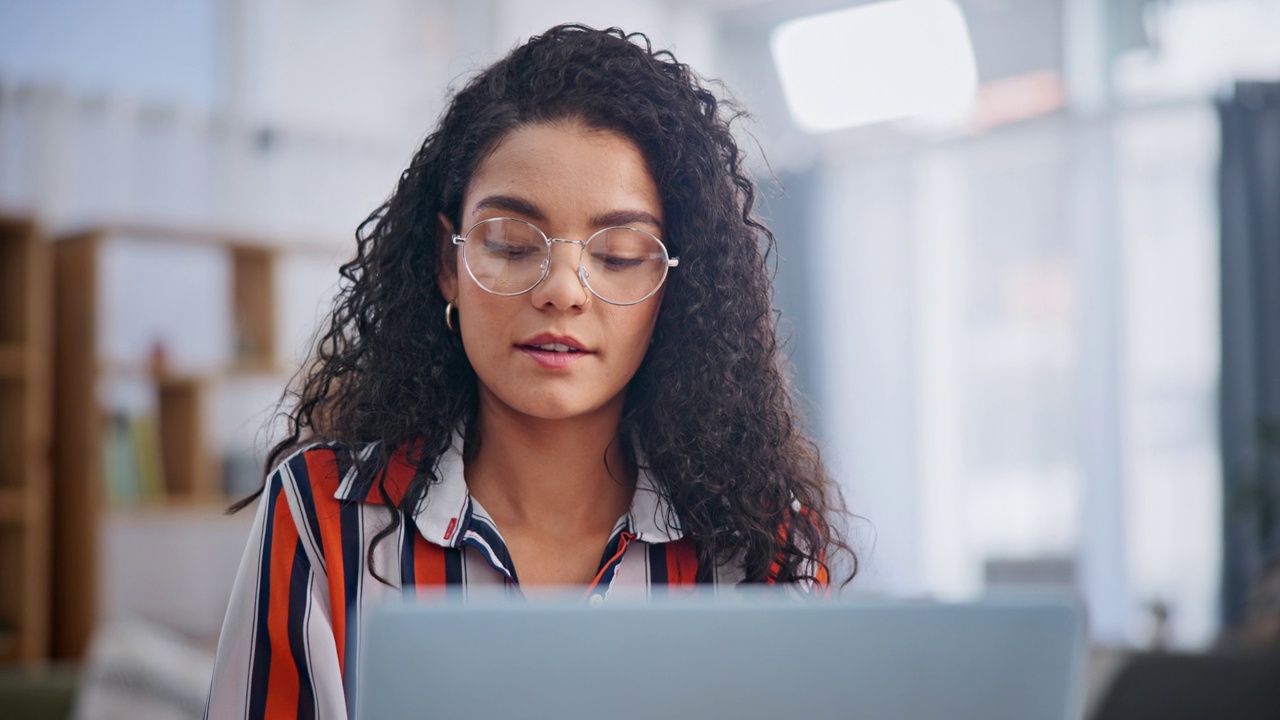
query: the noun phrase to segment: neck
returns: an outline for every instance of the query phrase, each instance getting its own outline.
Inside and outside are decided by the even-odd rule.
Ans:
[[[489,398],[482,398],[478,421],[481,441],[477,455],[467,463],[465,473],[469,490],[501,526],[574,532],[608,532],[630,505],[634,489],[634,469],[625,465],[618,435],[622,402],[611,403],[595,413],[564,420],[544,420],[523,415]]]

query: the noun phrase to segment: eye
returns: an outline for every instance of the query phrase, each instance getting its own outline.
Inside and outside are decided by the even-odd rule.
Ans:
[[[648,234],[631,228],[609,228],[591,238],[586,249],[593,263],[602,270],[612,272],[633,272],[644,270],[656,261],[660,263],[665,257],[660,241]]]
[[[499,239],[492,239],[486,238],[484,242],[484,250],[489,255],[502,257],[513,260],[538,256],[545,254],[545,244],[533,244],[525,242],[510,242]]]
[[[622,271],[627,269],[639,267],[649,259],[642,256],[638,257],[601,253],[593,253],[592,257],[607,270],[611,270]]]

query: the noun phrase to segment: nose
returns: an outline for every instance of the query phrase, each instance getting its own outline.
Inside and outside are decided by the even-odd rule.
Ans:
[[[582,244],[571,241],[552,241],[550,253],[550,265],[546,276],[533,290],[531,300],[538,307],[555,307],[561,309],[570,309],[584,306],[589,300],[589,293],[578,273],[581,256]]]

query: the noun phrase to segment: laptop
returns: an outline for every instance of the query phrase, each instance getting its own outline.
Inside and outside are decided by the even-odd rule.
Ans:
[[[966,604],[806,602],[751,598],[736,601],[617,604],[478,602],[385,606],[367,617],[358,658],[356,717],[365,720],[412,718],[702,719],[853,718],[872,720],[1076,720],[1081,714],[1080,687],[1084,649],[1081,613],[1073,603],[991,601]]]

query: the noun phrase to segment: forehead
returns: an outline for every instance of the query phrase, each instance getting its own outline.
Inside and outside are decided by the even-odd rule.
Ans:
[[[478,202],[491,195],[508,195],[527,200],[548,215],[596,214],[621,210],[645,211],[661,219],[661,198],[644,155],[634,141],[618,132],[589,128],[575,121],[525,125],[507,133],[481,163],[468,184],[462,212],[472,214]]]

